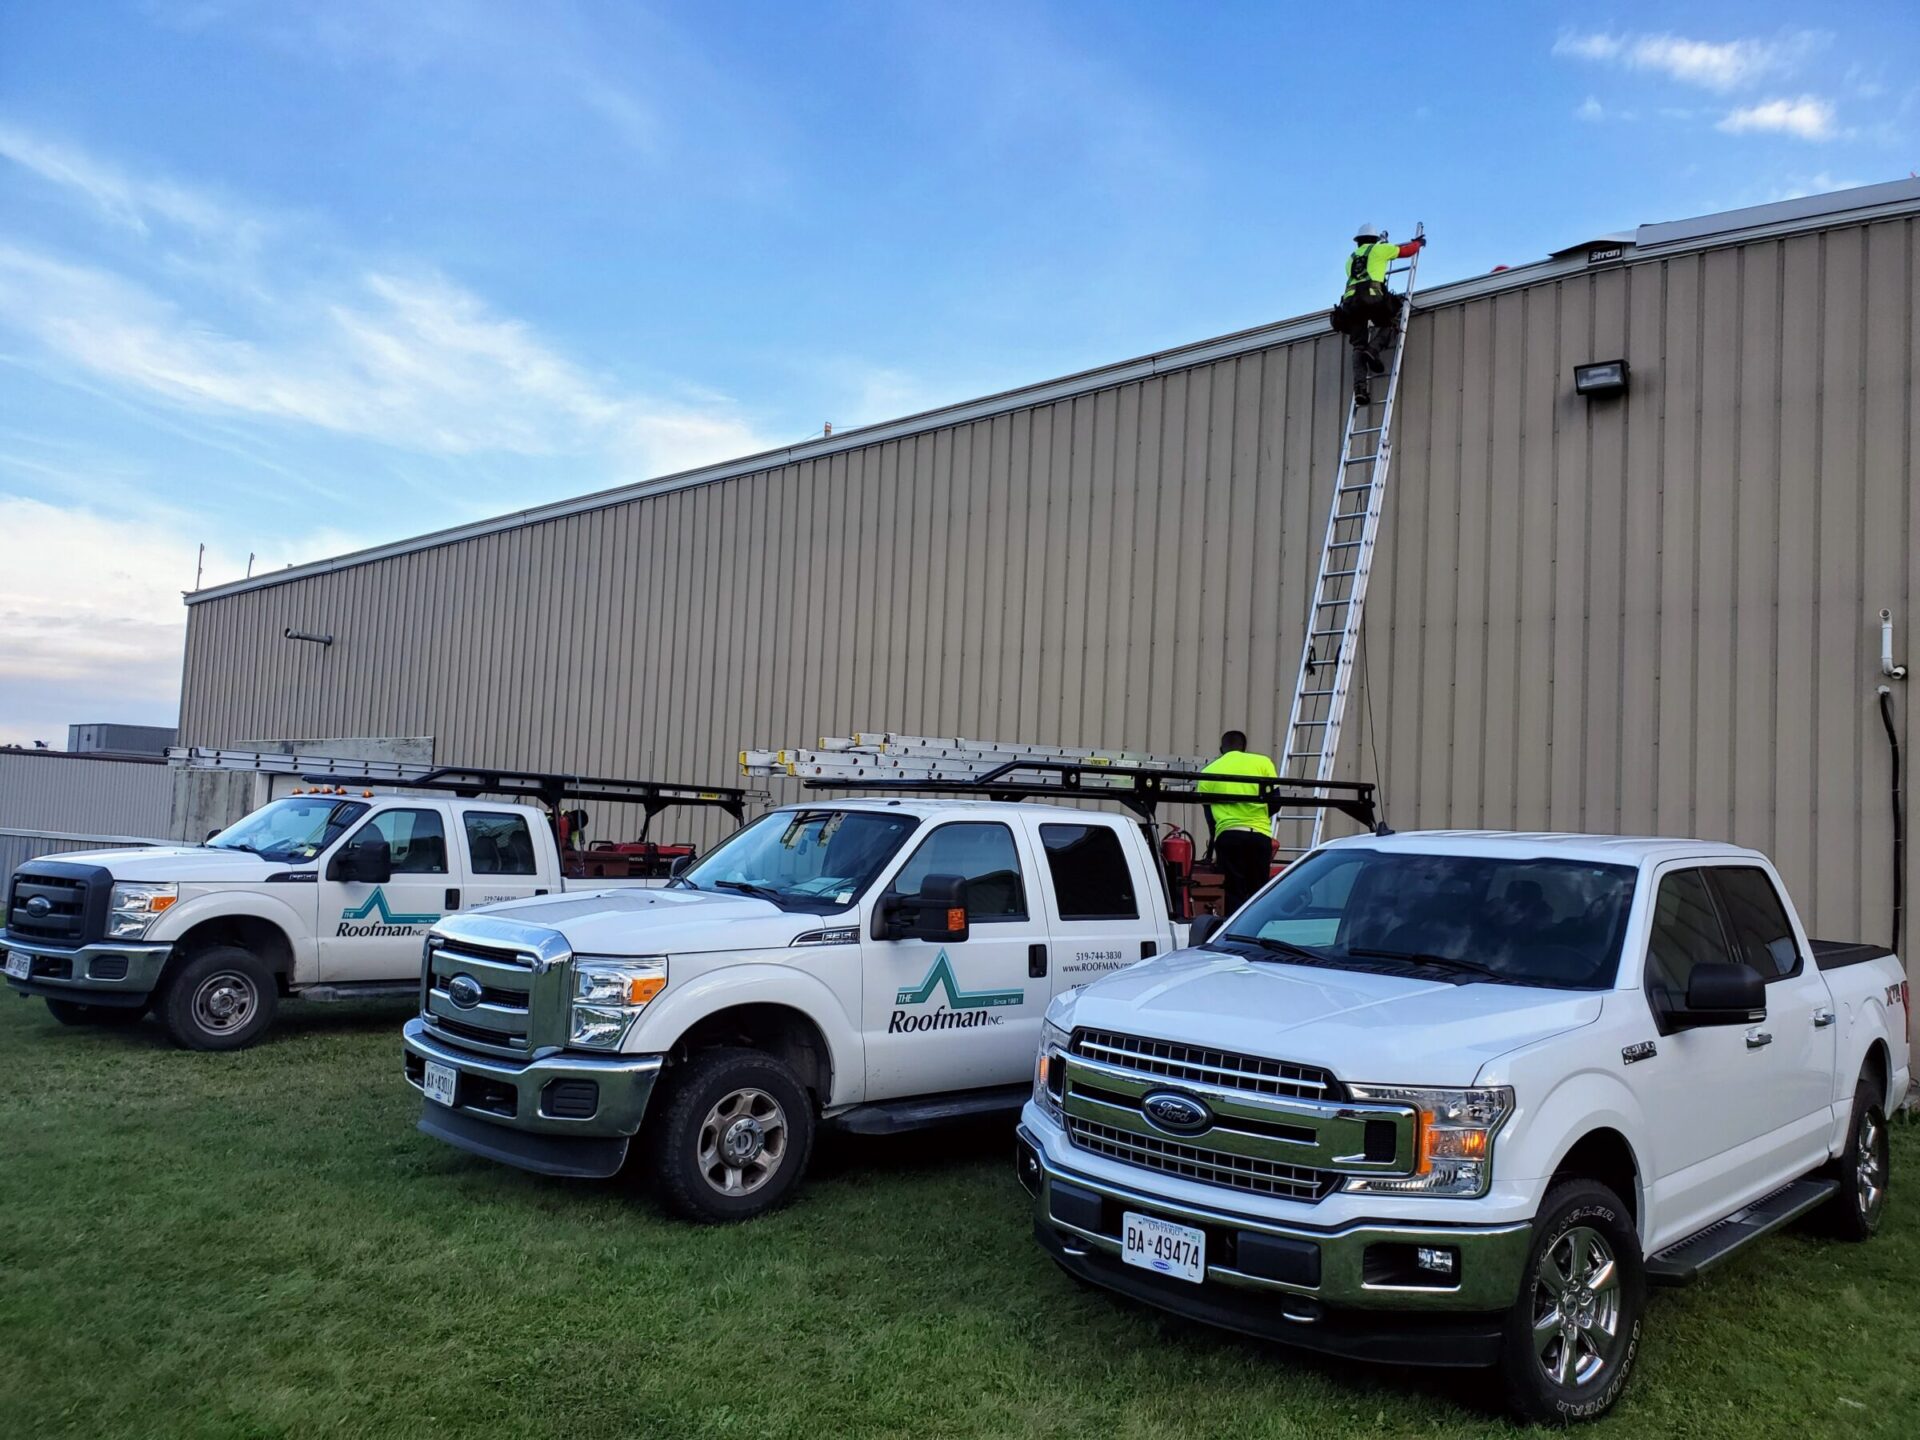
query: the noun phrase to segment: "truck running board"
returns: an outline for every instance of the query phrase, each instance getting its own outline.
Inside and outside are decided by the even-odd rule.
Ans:
[[[1751,1242],[1778,1229],[1828,1200],[1839,1188],[1838,1180],[1809,1178],[1795,1180],[1750,1205],[1646,1259],[1647,1279],[1655,1285],[1683,1285]]]
[[[420,981],[416,978],[404,981],[353,982],[308,986],[293,991],[295,998],[323,1002],[339,1002],[364,999],[409,997],[417,999],[422,991]]]
[[[831,1123],[848,1133],[873,1136],[894,1134],[998,1114],[1015,1114],[1031,1093],[1031,1085],[1021,1085],[857,1106],[834,1118]]]

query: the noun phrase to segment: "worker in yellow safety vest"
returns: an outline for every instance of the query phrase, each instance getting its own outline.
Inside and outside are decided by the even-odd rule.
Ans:
[[[1389,268],[1396,259],[1414,256],[1426,243],[1423,235],[1405,244],[1387,243],[1385,228],[1366,223],[1357,229],[1354,250],[1348,258],[1345,289],[1332,314],[1333,329],[1349,337],[1354,353],[1354,395],[1357,404],[1371,404],[1370,378],[1386,369],[1380,353],[1393,345],[1404,297],[1391,292],[1385,283]]]
[[[1258,784],[1221,780],[1202,780],[1197,787],[1199,794],[1248,797],[1208,805],[1212,854],[1224,873],[1225,909],[1230,916],[1266,883],[1272,859],[1271,810],[1266,800],[1259,798]],[[1238,730],[1228,730],[1220,739],[1222,754],[1202,769],[1205,775],[1272,778],[1278,774],[1271,757],[1246,751],[1247,737]]]

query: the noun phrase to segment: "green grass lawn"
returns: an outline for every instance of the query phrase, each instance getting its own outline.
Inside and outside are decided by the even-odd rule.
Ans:
[[[889,1142],[828,1140],[799,1203],[772,1219],[725,1230],[675,1224],[618,1186],[547,1181],[462,1156],[413,1130],[419,1101],[400,1079],[397,1034],[405,1006],[287,1006],[281,1031],[260,1049],[228,1057],[168,1049],[152,1023],[124,1033],[62,1030],[39,1004],[0,995],[0,1411],[0,1436],[538,1435],[621,1436],[1061,1435],[1081,1438],[1507,1433],[1486,1378],[1398,1372],[1311,1360],[1081,1291],[1033,1245],[1004,1126]],[[1903,1186],[1920,1173],[1920,1131],[1895,1125],[1896,1189],[1885,1234],[1865,1247],[1780,1236],[1688,1291],[1656,1293],[1636,1382],[1615,1414],[1590,1433],[1920,1435],[1920,1208]]]

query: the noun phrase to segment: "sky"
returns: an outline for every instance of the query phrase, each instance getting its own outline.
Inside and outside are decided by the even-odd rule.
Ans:
[[[639,3],[334,0],[0,0],[0,742],[63,741],[69,722],[172,723],[178,707],[185,590],[608,487],[977,396],[1325,307],[1358,222],[1430,233],[1422,280],[1456,280],[1631,226],[1907,176],[1920,168],[1920,14],[1905,4],[1428,5],[1354,8],[1258,3]]]

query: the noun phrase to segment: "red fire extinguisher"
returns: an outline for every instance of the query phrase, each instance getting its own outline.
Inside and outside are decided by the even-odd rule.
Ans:
[[[1168,881],[1168,889],[1176,920],[1185,921],[1192,919],[1191,882],[1195,852],[1193,838],[1186,830],[1169,824],[1168,832],[1161,842],[1161,850]]]

